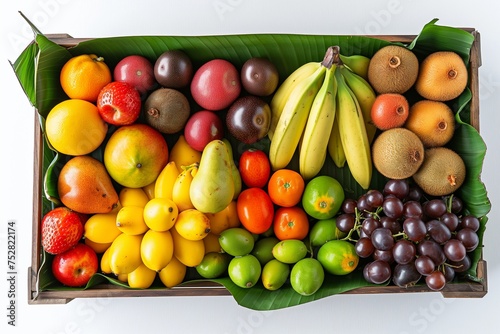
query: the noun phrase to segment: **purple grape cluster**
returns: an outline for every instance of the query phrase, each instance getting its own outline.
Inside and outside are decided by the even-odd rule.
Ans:
[[[355,243],[356,252],[360,258],[367,259],[363,272],[365,278],[369,283],[382,284],[390,280],[399,287],[409,287],[424,279],[426,284],[430,289],[439,291],[459,273],[467,271],[471,265],[470,253],[479,246],[478,230],[480,226],[478,218],[471,215],[463,214],[463,203],[461,199],[452,194],[441,198],[428,198],[418,187],[411,185],[408,180],[388,180],[382,191],[371,189],[357,199],[345,199],[342,205],[341,214],[335,219],[338,230],[349,234],[347,238]]]

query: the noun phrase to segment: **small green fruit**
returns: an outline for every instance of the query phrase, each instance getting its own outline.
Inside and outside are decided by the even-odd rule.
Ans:
[[[291,285],[294,290],[301,295],[308,296],[313,294],[322,286],[324,279],[325,274],[322,266],[320,262],[313,258],[304,258],[296,263],[293,267],[291,271],[290,278]]]
[[[230,262],[228,268],[228,272],[229,276],[233,283],[242,288],[249,288],[254,286],[258,281],[261,275],[262,269],[260,263],[256,257],[250,254],[242,256],[233,258]]]

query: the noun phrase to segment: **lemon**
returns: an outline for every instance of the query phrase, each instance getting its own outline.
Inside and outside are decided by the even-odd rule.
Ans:
[[[171,288],[181,283],[184,279],[186,274],[187,268],[184,264],[174,257],[169,263],[169,264],[160,271],[158,275],[161,281],[167,288]]]
[[[85,223],[84,228],[84,236],[86,240],[90,240],[95,243],[99,243],[104,244],[111,243],[118,235],[122,233],[116,226],[116,221],[117,213],[111,212],[113,213],[100,213],[92,215]]]
[[[188,209],[179,213],[176,221],[174,227],[180,235],[186,239],[191,240],[202,240],[210,231],[210,221],[208,217],[203,213],[195,209]]]
[[[184,238],[177,232],[175,228],[172,228],[170,231],[172,236],[174,247],[174,256],[182,263],[186,266],[190,267],[194,267],[201,263],[205,254],[205,248],[203,240],[189,240]]]
[[[119,196],[119,200],[122,206],[132,206],[145,207],[145,206],[149,200],[147,193],[141,188],[133,188],[125,187],[120,190]]]
[[[178,209],[176,205],[172,200],[165,198],[154,198],[147,202],[144,208],[143,217],[146,224],[151,230],[160,231],[166,231],[171,229],[174,225],[177,219],[178,215]]]
[[[143,213],[145,208],[137,206],[123,206],[117,214],[116,219],[116,225],[119,230],[124,233],[130,235],[139,235],[145,233],[149,229],[144,220]]]
[[[133,271],[127,275],[127,282],[131,288],[136,288],[145,289],[150,287],[153,283],[156,276],[156,271],[150,269],[144,264],[142,264]]]
[[[87,101],[76,99],[70,99],[62,102],[53,107],[47,116],[45,124],[45,130],[48,141],[54,149],[61,153],[73,156],[83,155],[91,153],[103,143],[109,126],[103,120],[100,116],[97,107],[93,104]]]
[[[145,266],[154,271],[159,271],[165,267],[172,259],[174,250],[173,240],[170,231],[159,232],[152,230],[148,230],[144,235],[141,244],[141,259]]]
[[[109,268],[114,275],[124,274],[128,274],[136,269],[140,265],[142,264],[141,253],[141,242],[144,235],[130,235],[122,233],[114,240],[112,244],[104,254],[105,255],[110,257],[105,261],[109,261]],[[101,261],[101,267],[103,264]]]

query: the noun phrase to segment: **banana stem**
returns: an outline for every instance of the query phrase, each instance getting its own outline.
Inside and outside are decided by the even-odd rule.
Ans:
[[[338,46],[329,46],[327,50],[324,57],[323,61],[321,62],[322,66],[327,67],[325,68],[330,69],[333,64],[337,64],[340,60],[340,47]]]

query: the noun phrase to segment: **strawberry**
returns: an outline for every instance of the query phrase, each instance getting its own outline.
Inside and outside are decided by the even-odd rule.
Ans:
[[[99,113],[104,121],[110,124],[117,125],[126,125],[134,123],[139,117],[141,110],[141,99],[140,94],[136,88],[129,83],[123,82],[113,81],[102,88],[97,99],[97,106]]]
[[[82,215],[73,211],[66,207],[59,207],[50,211],[42,218],[41,225],[41,238],[42,246],[47,253],[54,254],[59,254],[75,246],[83,236],[84,226],[82,219]]]

